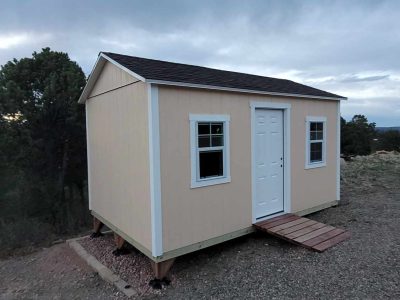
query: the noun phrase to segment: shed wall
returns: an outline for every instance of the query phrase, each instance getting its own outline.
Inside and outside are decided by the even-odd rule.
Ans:
[[[146,84],[140,82],[121,87],[136,80],[132,77],[126,79],[125,72],[107,62],[92,94],[104,93],[90,98],[86,101],[88,133],[89,171],[89,184],[91,209],[126,234],[146,248],[151,251],[151,218],[149,172],[148,125],[148,113],[147,90]]]
[[[106,62],[104,65],[102,70],[89,96],[89,98],[111,90],[121,86],[123,86],[133,82],[139,81],[126,72],[115,66],[111,62]]]
[[[250,101],[256,101],[291,103],[291,206],[292,212],[301,211],[336,200],[336,126],[338,102],[330,100],[292,99],[288,98],[200,89],[159,86],[159,96],[161,180],[163,219],[163,248],[164,252],[173,250],[251,226],[252,222],[251,161],[251,120]],[[191,189],[190,134],[189,114],[230,114],[230,155],[231,183]],[[327,116],[327,167],[305,170],[306,116]]]

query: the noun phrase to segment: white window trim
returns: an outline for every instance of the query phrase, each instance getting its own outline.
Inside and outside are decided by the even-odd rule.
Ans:
[[[190,136],[191,158],[191,188],[195,188],[209,186],[219,184],[227,183],[231,181],[230,172],[230,156],[229,131],[230,115],[207,115],[189,114],[190,128]],[[222,122],[223,126],[224,146],[220,148],[223,149],[223,176],[203,179],[199,179],[198,173],[199,171],[199,163],[197,153],[197,122]]]
[[[310,169],[324,167],[326,166],[326,135],[327,129],[326,131],[327,118],[322,116],[307,116],[306,119],[306,139],[305,160],[305,169]],[[318,162],[312,163],[310,161],[310,122],[322,122],[323,124],[323,133],[322,154],[322,162]]]

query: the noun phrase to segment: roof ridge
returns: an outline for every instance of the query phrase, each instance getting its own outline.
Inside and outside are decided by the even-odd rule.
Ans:
[[[178,64],[178,65],[194,67],[198,68],[202,68],[215,71],[232,73],[249,76],[279,80],[288,81],[294,82],[293,81],[283,78],[272,77],[268,76],[255,74],[240,72],[222,69],[220,69],[209,67],[198,65],[183,63],[170,61],[166,60],[162,60],[149,58],[137,56],[128,55],[112,52],[105,52],[101,51],[100,53],[102,53],[106,55],[109,54],[122,56],[131,58],[142,59],[158,62],[174,64]]]

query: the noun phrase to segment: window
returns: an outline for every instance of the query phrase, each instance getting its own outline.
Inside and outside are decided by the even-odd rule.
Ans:
[[[191,173],[191,186],[192,188],[230,182],[229,165],[229,116],[223,115],[190,115],[191,149],[191,164],[192,168]]]
[[[307,117],[306,122],[307,129],[306,132],[306,163],[305,167],[306,169],[326,166],[326,117]]]

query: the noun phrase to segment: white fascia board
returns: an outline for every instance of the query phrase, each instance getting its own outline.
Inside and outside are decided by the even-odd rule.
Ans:
[[[93,88],[97,80],[97,79],[103,68],[105,63],[105,60],[99,55],[93,68],[89,76],[88,80],[80,97],[77,103],[84,104]]]
[[[348,100],[344,96],[343,98],[335,97],[326,97],[309,95],[305,95],[285,93],[281,93],[262,91],[244,89],[224,87],[208,85],[197,84],[178,82],[165,81],[159,80],[147,79],[146,82],[155,84],[164,85],[197,88],[217,90],[237,92],[243,93],[262,94],[274,96],[294,97],[299,98],[307,98],[325,100],[334,100],[338,101],[343,100]]]

